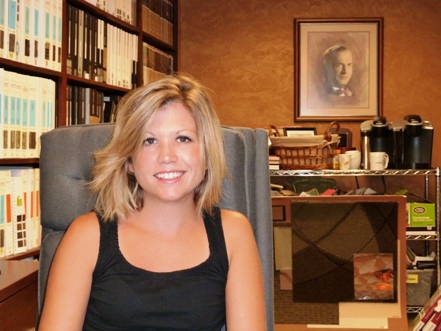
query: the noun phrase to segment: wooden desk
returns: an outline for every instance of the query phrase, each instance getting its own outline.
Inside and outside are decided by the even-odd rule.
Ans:
[[[1,329],[11,331],[23,331],[34,330],[35,326],[37,309],[37,290],[38,268],[38,261],[7,261],[0,260],[0,313]]]

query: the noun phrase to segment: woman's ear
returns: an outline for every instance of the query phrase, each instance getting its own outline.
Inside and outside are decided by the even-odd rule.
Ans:
[[[128,173],[133,175],[134,174],[134,170],[132,160],[130,159],[129,158],[126,162],[126,170]]]

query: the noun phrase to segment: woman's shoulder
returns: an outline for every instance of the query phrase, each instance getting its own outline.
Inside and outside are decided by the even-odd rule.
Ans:
[[[81,215],[74,219],[68,228],[66,235],[77,238],[81,238],[81,241],[85,241],[99,237],[99,223],[97,215],[93,211],[85,214]]]
[[[249,221],[246,216],[239,212],[232,210],[224,209],[220,209],[221,214],[222,222],[228,224],[226,225],[232,224],[233,226],[236,225],[244,224],[248,223],[249,225]]]
[[[63,238],[57,251],[58,260],[66,259],[78,261],[91,270],[93,270],[98,255],[100,232],[98,220],[95,213],[87,213],[74,219],[68,228]]]
[[[96,213],[92,211],[87,213],[86,213],[79,216],[75,218],[69,227],[69,228],[73,227],[78,228],[84,228],[97,227],[99,222],[98,221],[98,217]]]
[[[239,241],[242,236],[247,235],[252,235],[252,228],[250,222],[246,216],[239,212],[231,210],[221,209],[222,226],[224,230],[225,236],[233,239],[237,238]]]

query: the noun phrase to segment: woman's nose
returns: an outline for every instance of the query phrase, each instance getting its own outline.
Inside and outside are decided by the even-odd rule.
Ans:
[[[168,163],[176,161],[176,154],[172,143],[164,142],[160,144],[159,149],[159,162],[166,163]]]

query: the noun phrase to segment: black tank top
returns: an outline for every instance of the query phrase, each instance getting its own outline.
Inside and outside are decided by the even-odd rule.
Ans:
[[[146,331],[201,330],[220,330],[225,323],[226,318],[225,299],[225,291],[228,269],[228,259],[222,226],[219,207],[214,209],[213,216],[205,213],[203,217],[208,239],[210,253],[208,259],[199,265],[188,269],[171,272],[150,272],[131,265],[120,252],[118,242],[118,229],[117,222],[103,222],[99,216],[100,228],[100,245],[98,259],[93,275],[92,287],[83,328],[84,331],[99,330],[107,331],[116,330]]]

